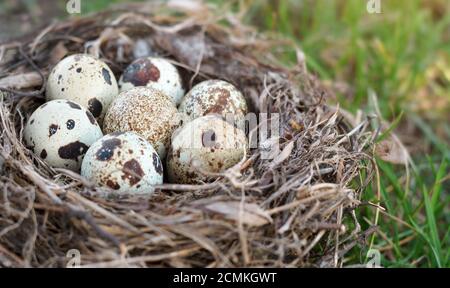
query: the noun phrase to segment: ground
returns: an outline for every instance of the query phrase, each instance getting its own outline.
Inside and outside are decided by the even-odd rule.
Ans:
[[[379,225],[379,232],[372,238],[370,247],[355,248],[348,256],[347,264],[356,264],[365,262],[369,248],[374,248],[381,252],[381,265],[388,267],[450,267],[450,147],[450,2],[446,0],[406,0],[396,1],[378,0],[382,13],[368,13],[367,1],[357,0],[303,0],[253,1],[233,1],[226,9],[240,10],[245,8],[247,22],[256,26],[260,31],[283,35],[295,41],[305,53],[309,70],[320,77],[330,92],[330,103],[339,103],[341,107],[355,114],[362,112],[381,116],[386,121],[385,128],[399,137],[412,157],[407,165],[392,164],[405,159],[398,159],[399,151],[395,150],[377,159],[380,176],[379,184],[376,180],[363,194],[364,201],[377,203],[386,210],[378,216],[371,204],[359,210],[359,217],[364,220],[364,229],[374,224]],[[60,6],[49,5],[47,0],[0,1],[0,41],[21,35],[37,25],[44,25],[51,19],[67,17],[64,1],[58,1]],[[82,14],[100,10],[114,3],[131,2],[120,0],[81,0]],[[295,60],[295,55],[287,51],[284,61],[288,64]],[[384,132],[379,140],[392,139]],[[217,0],[212,2],[221,5],[226,1]],[[379,191],[381,199],[377,197]]]

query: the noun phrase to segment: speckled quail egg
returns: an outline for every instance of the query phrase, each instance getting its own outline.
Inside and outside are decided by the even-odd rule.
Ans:
[[[81,175],[91,181],[101,186],[106,186],[120,193],[151,194],[154,190],[154,186],[163,183],[163,167],[159,157],[151,144],[143,138],[132,132],[117,132],[105,136],[93,143],[87,152],[81,167]]]
[[[62,60],[54,67],[49,76],[46,89],[46,96],[47,100],[60,99],[65,99],[73,101],[80,104],[89,110],[97,120],[101,123],[108,107],[112,101],[118,94],[118,86],[114,75],[110,68],[103,61],[99,60],[88,54],[76,54],[67,57]]]
[[[204,182],[207,178],[203,172],[209,172],[216,173],[221,172],[238,163],[243,157],[246,151],[247,143],[244,132],[218,117],[213,115],[208,115],[197,118],[181,127],[174,132],[171,145],[167,157],[167,168],[169,180],[174,183],[194,183],[200,180]]]
[[[178,105],[185,93],[180,75],[176,67],[167,60],[163,58],[147,57],[143,58],[140,58],[131,63],[124,71],[119,81],[120,92],[128,90],[134,87],[143,86],[159,89],[167,95]]]
[[[100,128],[92,114],[77,103],[66,100],[53,100],[42,105],[33,112],[26,124],[24,131],[24,139],[27,146],[35,154],[50,165],[56,168],[66,168],[75,171],[80,169],[82,159],[91,144],[103,136],[102,132]]]
[[[195,85],[185,96],[179,106],[179,111],[186,114],[191,119],[193,119],[210,114],[217,114],[227,118],[227,114],[232,114],[236,119],[240,119],[244,118],[248,111],[245,99],[240,91],[232,84],[222,80],[207,80]]]
[[[160,157],[164,159],[172,132],[177,128],[179,121],[178,112],[173,102],[162,92],[153,88],[143,87],[136,87],[123,92],[111,103],[104,120],[103,127],[105,134],[122,131],[121,132],[131,131],[135,132],[150,142],[157,151]]]

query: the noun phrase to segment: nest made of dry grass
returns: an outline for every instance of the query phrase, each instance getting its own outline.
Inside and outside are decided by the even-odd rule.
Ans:
[[[266,267],[343,266],[343,255],[367,236],[368,232],[362,232],[354,211],[361,205],[361,193],[373,176],[373,164],[370,149],[374,135],[368,128],[368,121],[350,123],[337,108],[325,105],[326,92],[317,80],[306,71],[303,55],[292,43],[260,34],[240,22],[240,16],[202,5],[179,7],[146,5],[126,7],[50,25],[36,36],[1,45],[0,88],[4,92],[0,99],[0,266],[33,267],[66,266],[66,253],[73,248],[81,251],[81,265],[101,267],[127,266],[186,267]],[[271,160],[262,160],[260,149],[253,149],[239,164],[223,173],[216,181],[202,185],[163,184],[150,199],[128,197],[111,199],[97,196],[109,191],[92,185],[73,172],[49,167],[22,145],[22,129],[27,118],[38,105],[43,103],[46,74],[66,54],[88,52],[105,60],[117,75],[136,57],[151,54],[163,55],[173,60],[183,72],[188,87],[207,78],[218,78],[233,82],[244,94],[254,113],[271,113],[280,113],[280,152]],[[289,69],[277,60],[287,50],[296,51],[299,63]]]

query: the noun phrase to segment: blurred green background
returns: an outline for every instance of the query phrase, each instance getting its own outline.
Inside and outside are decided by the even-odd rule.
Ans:
[[[404,166],[396,165],[377,159],[380,171],[381,200],[380,205],[386,208],[386,213],[380,215],[378,222],[381,230],[371,240],[370,247],[356,247],[348,256],[347,265],[362,263],[369,248],[379,249],[382,254],[382,265],[389,267],[450,267],[450,176],[449,167],[450,147],[450,0],[380,0],[381,13],[368,13],[365,0],[303,0],[247,1],[232,1],[228,9],[246,9],[245,22],[256,26],[261,32],[279,34],[294,40],[305,52],[309,71],[319,76],[333,94],[330,102],[339,102],[342,107],[352,112],[380,113],[413,156],[408,175]],[[23,33],[52,19],[68,17],[65,8],[66,1],[36,0],[5,0],[0,3],[0,41]],[[102,10],[114,4],[133,2],[122,0],[81,0],[81,15]],[[359,214],[366,229],[376,221],[375,208],[368,207],[360,209]],[[374,185],[365,191],[364,200],[378,203]],[[294,55],[286,54],[285,62],[295,62]],[[224,5],[224,0],[207,1],[217,5]]]

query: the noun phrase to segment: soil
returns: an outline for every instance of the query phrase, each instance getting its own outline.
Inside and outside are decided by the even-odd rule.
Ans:
[[[63,17],[65,13],[63,3],[56,4],[54,0],[37,0],[33,1],[25,0],[4,0],[0,2],[0,43],[3,43],[13,39],[27,35],[51,23],[52,19]]]

